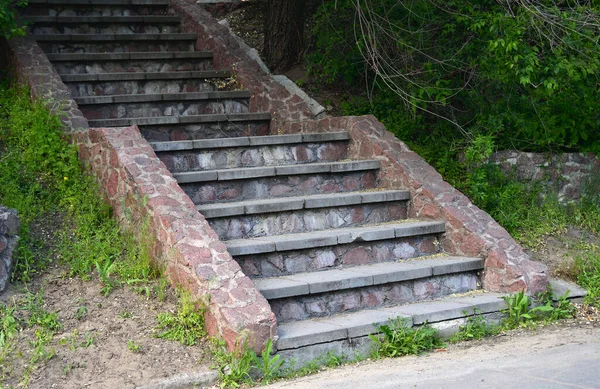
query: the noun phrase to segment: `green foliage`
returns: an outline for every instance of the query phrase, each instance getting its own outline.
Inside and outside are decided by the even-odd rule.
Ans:
[[[135,343],[134,340],[129,340],[127,344],[128,350],[134,353],[136,353],[140,352],[141,348],[141,346]]]
[[[578,283],[586,289],[588,293],[585,299],[586,303],[596,307],[600,307],[600,248],[596,247],[592,247],[590,251],[576,258],[575,266],[576,270]]]
[[[342,26],[351,26],[354,18],[352,14],[353,5],[351,1],[324,2],[313,17],[315,26],[312,32],[314,39],[314,49],[308,56],[309,72],[319,83],[332,84],[341,80],[351,83],[358,81],[364,71],[359,65],[362,61],[362,57],[353,37],[353,31],[347,28],[338,28]]]
[[[550,289],[546,292],[538,296],[537,301],[541,304],[532,308],[532,299],[523,291],[504,297],[507,307],[505,311],[508,315],[503,324],[504,328],[508,329],[512,329],[520,327],[535,326],[537,322],[542,321],[549,322],[574,317],[575,309],[568,300],[568,293],[555,299]]]
[[[133,233],[123,233],[116,221],[112,219],[111,210],[98,194],[98,188],[93,178],[84,174],[79,163],[76,149],[62,132],[62,125],[58,117],[50,113],[44,102],[31,103],[29,93],[23,88],[0,85],[0,142],[3,146],[3,157],[0,161],[0,203],[18,210],[21,219],[20,244],[17,253],[13,279],[27,282],[49,264],[49,256],[42,250],[43,244],[33,238],[29,232],[31,223],[49,213],[60,213],[64,220],[57,233],[56,255],[70,268],[70,274],[89,279],[93,271],[97,271],[103,284],[102,292],[106,294],[119,284],[115,279],[136,279],[138,284],[151,281],[161,273],[150,265],[150,242],[145,240],[138,242]],[[146,236],[147,223],[141,222],[138,229],[142,236]]]
[[[266,385],[279,376],[280,370],[284,362],[281,359],[280,355],[271,356],[273,349],[273,344],[271,339],[269,339],[262,353],[260,359],[256,354],[252,353],[253,357],[254,366],[258,368],[262,376],[262,380],[261,381],[262,385]]]
[[[374,343],[375,348],[373,352],[373,357],[395,357],[404,355],[417,354],[445,346],[436,330],[426,325],[418,327],[410,327],[405,318],[400,317],[391,321],[389,325],[383,325],[378,328],[382,334],[382,338],[376,335],[368,335]]]
[[[341,1],[323,3],[314,17],[314,52],[307,57],[317,81],[333,83],[344,81],[356,86],[369,85],[369,96],[373,105],[352,101],[350,105],[362,105],[367,113],[374,113],[392,131],[418,151],[416,145],[436,145],[436,150],[425,156],[439,168],[447,164],[449,148],[454,160],[458,152],[479,136],[493,138],[499,148],[518,148],[528,150],[578,150],[600,151],[600,114],[596,108],[600,102],[599,78],[600,64],[600,34],[598,30],[598,4],[580,2],[576,8],[564,2],[535,1],[536,6],[525,7],[522,2],[510,3],[488,0],[474,2],[466,0],[412,0],[401,2],[394,0],[376,0],[369,2]],[[363,58],[360,52],[378,55],[379,61]]]
[[[448,340],[451,342],[458,342],[463,341],[478,340],[489,336],[498,334],[500,331],[500,327],[495,325],[488,324],[480,314],[468,317],[466,324],[460,327],[458,331]]]
[[[157,317],[157,328],[160,332],[155,337],[178,341],[183,345],[189,346],[194,345],[201,339],[206,336],[204,317],[204,307],[198,308],[197,304],[189,293],[182,292],[180,296],[177,312],[175,314],[168,312],[160,313]]]
[[[236,352],[229,352],[226,344],[224,340],[215,338],[211,338],[210,343],[211,351],[214,363],[213,368],[218,369],[221,387],[228,388],[237,388],[244,384],[252,384],[254,381],[250,374],[251,369],[253,366],[256,355],[248,348],[246,344]]]
[[[13,306],[0,305],[0,348],[4,348],[7,344],[14,336],[18,332],[19,324],[17,319],[15,316],[15,307]]]
[[[25,35],[25,26],[19,26],[17,20],[17,8],[22,8],[27,6],[27,0],[0,0],[0,35],[8,39],[13,37]]]
[[[56,313],[50,313],[44,309],[44,305],[43,290],[40,290],[37,294],[29,293],[23,303],[19,310],[28,312],[27,326],[30,327],[38,326],[44,329],[54,332],[60,330],[62,326]]]

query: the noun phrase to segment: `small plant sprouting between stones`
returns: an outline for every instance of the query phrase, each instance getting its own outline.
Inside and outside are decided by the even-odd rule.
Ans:
[[[250,371],[253,365],[253,359],[256,355],[244,344],[238,351],[228,352],[225,341],[217,338],[211,338],[210,345],[214,363],[212,367],[218,369],[221,386],[227,388],[237,388],[244,384],[250,384],[255,383],[250,374]]]
[[[412,327],[405,318],[398,317],[398,318],[391,320],[389,324],[377,327],[382,336],[374,335],[368,335],[374,344],[374,349],[372,354],[373,358],[386,357],[394,357],[413,354],[418,354],[445,346],[437,330],[431,327],[426,324],[419,327]]]
[[[454,343],[462,341],[478,340],[488,336],[497,335],[501,329],[499,325],[488,324],[479,312],[474,316],[468,317],[467,321],[464,325],[460,326],[458,330],[448,341]],[[465,316],[469,313],[465,312]]]
[[[272,339],[269,339],[260,357],[253,353],[254,364],[258,369],[261,373],[262,377],[262,384],[265,385],[269,383],[273,380],[277,378],[280,370],[284,362],[281,359],[280,355],[271,356],[273,347]]]

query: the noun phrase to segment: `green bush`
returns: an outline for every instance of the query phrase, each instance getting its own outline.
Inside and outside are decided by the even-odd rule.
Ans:
[[[13,37],[25,35],[25,26],[19,26],[16,15],[18,11],[15,9],[27,6],[27,0],[0,0],[0,35],[1,35],[8,39]]]
[[[600,113],[595,107],[599,106],[600,36],[598,24],[586,23],[585,18],[599,19],[598,4],[593,2],[572,7],[565,1],[553,2],[537,1],[538,7],[524,7],[517,0],[508,10],[505,3],[492,0],[474,2],[466,0],[413,0],[399,3],[395,0],[378,0],[360,3],[350,0],[324,2],[315,16],[314,52],[307,57],[311,71],[319,81],[332,83],[342,81],[357,86],[368,84],[372,106],[360,100],[350,102],[350,106],[363,106],[365,112],[372,112],[393,132],[413,146],[426,144],[436,146],[437,150],[425,157],[439,167],[443,167],[448,159],[444,152],[447,148],[457,151],[466,146],[478,135],[492,136],[499,148],[517,148],[527,150],[587,150],[600,152]],[[380,54],[381,60],[375,65],[361,57],[369,49]],[[358,26],[359,17],[374,19],[368,26]],[[362,13],[356,13],[355,4],[360,4]]]

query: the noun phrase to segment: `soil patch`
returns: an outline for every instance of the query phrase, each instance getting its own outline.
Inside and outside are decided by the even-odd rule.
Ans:
[[[5,355],[0,355],[0,387],[57,388],[130,388],[151,383],[178,374],[210,370],[206,344],[202,343],[191,346],[183,346],[178,342],[156,338],[156,316],[162,312],[176,312],[177,299],[172,289],[165,283],[157,282],[137,288],[126,285],[115,289],[106,297],[100,292],[102,284],[91,275],[91,281],[68,277],[68,269],[60,265],[54,249],[58,241],[56,234],[64,222],[61,213],[52,213],[39,218],[31,224],[31,237],[34,242],[34,256],[50,264],[43,273],[36,276],[27,284],[18,283],[10,285],[0,297],[0,303],[9,306],[22,306],[24,300],[40,292],[43,296],[43,309],[50,313],[56,313],[62,327],[43,348],[44,355],[35,364],[31,364],[32,357],[41,350],[35,346],[37,326],[21,330],[10,343],[15,346]],[[30,315],[30,311],[17,310],[14,315],[23,321]]]
[[[577,258],[589,251],[590,247],[595,246],[600,247],[600,237],[593,234],[588,231],[579,228],[569,227],[564,233],[557,235],[547,236],[543,241],[539,249],[535,250],[530,249],[526,250],[531,256],[533,260],[541,262],[548,266],[551,277],[556,278],[574,280],[575,262]]]
[[[101,286],[98,282],[65,277],[65,270],[57,266],[36,281],[44,296],[44,309],[51,313],[57,313],[63,327],[46,347],[48,351],[54,348],[55,355],[35,368],[31,374],[28,388],[131,388],[179,373],[208,370],[203,344],[187,347],[176,342],[155,338],[156,316],[159,312],[176,311],[175,297],[168,291],[166,300],[162,302],[153,298],[149,299],[128,288],[118,288],[106,297],[99,293]],[[21,357],[5,361],[10,372],[3,384],[16,387],[22,380],[32,355],[35,351],[30,342],[35,338],[35,327],[18,333],[15,343]],[[28,291],[22,286],[13,286],[1,298],[2,302],[9,304],[25,297]],[[129,350],[134,346],[140,347],[138,351]]]

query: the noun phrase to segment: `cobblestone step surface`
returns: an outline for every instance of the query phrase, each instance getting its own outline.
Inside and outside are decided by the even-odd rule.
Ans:
[[[326,247],[352,243],[378,241],[432,234],[439,234],[445,232],[445,223],[436,221],[408,221],[404,222],[393,223],[353,228],[330,229],[325,231],[268,236],[260,238],[231,240],[225,242],[231,255],[239,256],[270,253]]]
[[[350,172],[379,169],[381,163],[376,160],[365,160],[363,161],[335,162],[321,163],[315,163],[296,165],[267,166],[252,168],[238,168],[214,170],[185,172],[173,174],[178,182],[183,184],[190,183],[208,182],[217,181],[244,180],[259,178],[282,176],[291,176],[321,174]]]
[[[207,139],[211,140],[235,137],[261,136],[269,133],[270,114],[263,114],[257,115],[252,113],[242,117],[232,117],[228,119],[225,115],[224,120],[210,121],[200,121],[196,123],[186,122],[188,123],[158,124],[152,124],[138,125],[142,134],[147,140],[160,142],[186,140],[196,140]]]
[[[406,281],[456,273],[483,270],[483,260],[479,258],[459,257],[436,257],[422,259],[388,262],[338,269],[294,274],[282,277],[260,278],[254,280],[256,286],[268,300],[273,300],[297,296],[321,294],[325,292],[330,292],[368,286],[379,285],[402,281]]]
[[[159,157],[171,172],[177,173],[190,171],[252,167],[339,161],[346,157],[348,136],[347,132],[329,133],[262,136],[210,139],[203,139],[183,141],[153,142],[151,144]]]
[[[166,116],[183,116],[221,114],[239,114],[248,113],[248,94],[235,92],[231,94],[214,92],[202,93],[193,93],[168,94],[156,95],[145,94],[137,95],[125,95],[94,97],[86,97],[78,98],[78,103],[81,110],[88,119],[107,119]]]
[[[115,1],[117,0],[71,1],[67,0],[61,1],[37,1],[33,0],[28,2],[28,7],[23,10],[23,14],[28,16],[32,15],[39,16],[64,16],[68,17],[79,16],[108,16],[165,15],[169,13],[169,1],[162,0],[158,1],[147,0]]]
[[[52,54],[48,55],[58,73],[63,75],[70,74],[123,73],[127,72],[144,73],[204,71],[212,70],[213,55],[209,52],[178,52],[172,53],[150,52],[132,53],[80,53]]]
[[[271,307],[280,323],[318,317],[329,316],[340,313],[434,299],[453,294],[469,292],[477,288],[477,272],[483,269],[483,261],[477,258],[442,257],[386,262],[339,269],[294,274],[284,277],[254,279],[255,283],[268,300]]]
[[[400,190],[379,190],[377,191],[372,191],[328,194],[324,195],[294,196],[279,198],[236,202],[220,204],[198,205],[197,208],[206,218],[220,218],[232,216],[251,215],[289,211],[311,210],[325,208],[347,206],[385,202],[391,202],[406,201],[410,199],[410,195],[408,191]]]
[[[180,124],[220,123],[221,122],[227,122],[232,123],[237,122],[260,121],[270,120],[270,114],[260,113],[245,113],[243,114],[224,114],[202,115],[178,116],[145,117],[135,118],[102,119],[94,120],[89,120],[90,126],[97,127],[121,127],[134,125],[143,126],[168,126]]]
[[[220,83],[224,83],[231,73],[226,71],[205,70],[207,71],[176,71],[154,72],[131,72],[105,73],[101,72],[88,74],[61,74],[62,79],[69,89],[73,97],[102,96],[112,95],[141,94],[188,93],[217,91]]]
[[[364,337],[377,331],[378,326],[389,324],[391,320],[398,318],[404,319],[407,326],[417,326],[425,323],[432,324],[441,323],[453,320],[461,319],[478,314],[488,314],[501,311],[506,306],[502,294],[492,293],[478,293],[476,294],[455,297],[451,296],[437,300],[354,312],[349,314],[340,314],[329,317],[280,324],[278,328],[279,336],[276,346],[279,351],[293,349],[341,340]]]
[[[105,33],[89,34],[32,34],[32,37],[37,40],[41,48],[48,53],[77,53],[84,52],[88,53],[125,52],[143,52],[194,51],[194,46],[197,38],[195,34],[175,33],[139,33],[126,31],[128,32],[104,34]]]
[[[42,35],[46,34],[50,35],[61,34],[65,35],[94,34],[102,34],[109,35],[116,34],[120,35],[125,34],[167,34],[180,33],[180,22],[178,17],[166,15],[138,15],[134,16],[29,16],[28,20],[34,24],[28,28],[32,34],[38,35]]]

